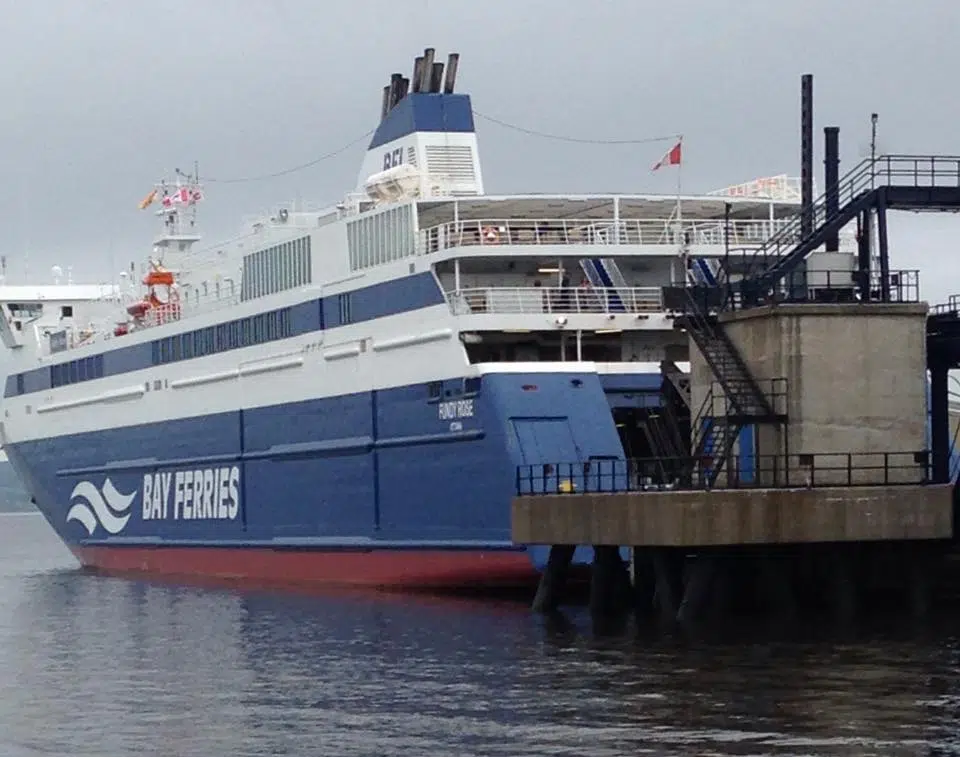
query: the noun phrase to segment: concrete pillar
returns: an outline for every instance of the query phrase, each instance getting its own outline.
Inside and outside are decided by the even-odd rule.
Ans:
[[[713,584],[716,571],[716,558],[709,553],[700,553],[692,562],[685,585],[682,600],[677,611],[677,621],[682,624],[689,625],[702,620],[709,605],[710,593]]]
[[[631,579],[632,585],[632,604],[638,614],[647,614],[653,610],[656,592],[656,575],[651,557],[651,552],[649,548],[633,547],[632,552]]]
[[[791,561],[791,555],[769,551],[763,553],[758,556],[756,568],[758,581],[758,589],[763,606],[776,614],[778,620],[789,621],[793,620],[797,614],[797,600],[792,580]]]
[[[835,618],[843,626],[848,626],[856,620],[859,601],[859,589],[857,582],[855,557],[852,546],[834,546],[829,548],[828,564],[829,568],[828,574],[829,585],[828,590],[831,597]]]
[[[593,615],[608,616],[621,614],[627,609],[631,592],[629,576],[626,566],[620,556],[618,546],[594,546],[594,557],[592,567],[590,599],[590,610]]]
[[[683,554],[674,549],[668,548],[653,548],[651,554],[655,577],[655,592],[654,603],[660,621],[667,625],[673,625],[676,621],[683,590],[683,569],[684,559]]]
[[[571,562],[576,548],[575,545],[553,545],[550,549],[548,560],[543,572],[532,607],[535,612],[548,613],[556,610],[560,603],[565,588]]]

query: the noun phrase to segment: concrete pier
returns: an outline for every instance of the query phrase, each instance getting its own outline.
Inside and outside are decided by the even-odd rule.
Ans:
[[[721,314],[718,321],[763,389],[770,392],[774,386],[782,387],[781,396],[772,398],[789,420],[785,425],[757,425],[755,452],[763,459],[756,463],[761,482],[778,488],[803,481],[810,469],[810,457],[850,452],[861,454],[927,449],[927,395],[925,342],[927,303],[868,303],[848,304],[780,304]],[[713,392],[716,406],[723,408],[723,392],[695,343],[690,341],[692,407],[700,407],[709,392]],[[872,472],[860,466],[859,480],[847,481],[845,471],[820,471],[819,483],[856,484],[877,480]],[[914,466],[897,465],[897,476],[904,481],[921,481],[927,472],[927,460],[918,460]],[[774,457],[789,456],[789,469],[773,467]]]
[[[514,498],[512,506],[512,538],[515,543],[549,545],[559,544],[622,545],[654,547],[706,547],[951,539],[953,533],[952,514],[952,488],[948,485],[900,485],[883,486],[732,490],[524,495]]]
[[[657,481],[645,461],[606,461],[611,473],[591,478],[603,466],[595,461],[582,475],[567,460],[542,468],[554,471],[567,464],[554,486],[544,472],[512,502],[512,539],[517,544],[549,545],[565,556],[573,545],[592,545],[595,551],[594,606],[610,611],[619,575],[617,546],[633,547],[633,573],[650,585],[635,585],[633,596],[648,604],[665,623],[694,623],[719,606],[753,605],[788,618],[812,602],[828,609],[843,623],[855,619],[863,601],[883,574],[904,590],[902,605],[921,615],[928,609],[931,575],[954,538],[953,485],[932,478],[927,435],[926,304],[878,302],[825,304],[809,302],[763,306],[721,314],[723,337],[758,386],[781,387],[777,396],[767,397],[774,412],[754,421],[737,410],[737,397],[726,398],[723,386],[742,392],[743,380],[717,376],[718,364],[731,365],[716,346],[710,364],[690,338],[692,408],[709,408],[700,418],[736,428],[736,441],[719,457],[708,458],[721,472],[707,480],[701,458],[691,458],[691,476]],[[542,590],[557,584],[554,577],[545,576]],[[751,436],[746,450],[742,428]],[[697,449],[696,427],[690,448]],[[560,600],[551,593],[550,607]]]

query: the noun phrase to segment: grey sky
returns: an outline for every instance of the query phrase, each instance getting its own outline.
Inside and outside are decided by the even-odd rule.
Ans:
[[[896,3],[891,0],[483,0],[353,0],[346,4],[317,0],[38,0],[0,0],[5,29],[0,89],[5,108],[0,123],[6,177],[0,189],[8,229],[3,247],[13,276],[21,277],[28,258],[31,278],[46,277],[51,264],[72,265],[76,279],[102,278],[148,252],[155,219],[135,205],[161,175],[199,160],[202,175],[225,179],[280,171],[336,149],[376,126],[381,90],[393,70],[409,74],[414,56],[427,46],[462,53],[458,89],[471,93],[476,111],[523,127],[582,138],[625,139],[684,133],[684,191],[706,190],[764,175],[797,173],[799,74],[814,73],[818,153],[824,125],[839,125],[845,171],[868,151],[870,111],[880,112],[880,147],[889,152],[960,153],[957,134],[960,106],[952,80],[960,60],[954,37],[960,26],[960,3],[932,0]],[[487,191],[675,191],[675,175],[648,170],[668,145],[578,146],[535,138],[477,121]],[[296,174],[260,182],[208,185],[203,219],[208,242],[237,233],[245,216],[285,200],[332,202],[353,187],[365,144]],[[960,218],[908,217],[892,222],[896,266],[922,268],[925,295],[934,301],[953,291],[952,240],[960,230]]]

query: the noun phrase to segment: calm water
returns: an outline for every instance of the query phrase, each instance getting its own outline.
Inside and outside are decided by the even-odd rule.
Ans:
[[[522,605],[387,598],[280,596],[160,585],[82,575],[38,515],[0,515],[0,755],[164,755],[414,755],[833,754],[960,755],[960,625],[923,633],[903,629],[894,635],[768,643],[687,641],[634,633],[607,638],[594,632],[586,613],[572,613],[563,628],[531,616]]]

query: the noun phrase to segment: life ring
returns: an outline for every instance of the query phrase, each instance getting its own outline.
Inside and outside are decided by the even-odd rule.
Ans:
[[[483,242],[486,244],[496,244],[499,240],[499,232],[494,226],[486,226],[482,231]]]

